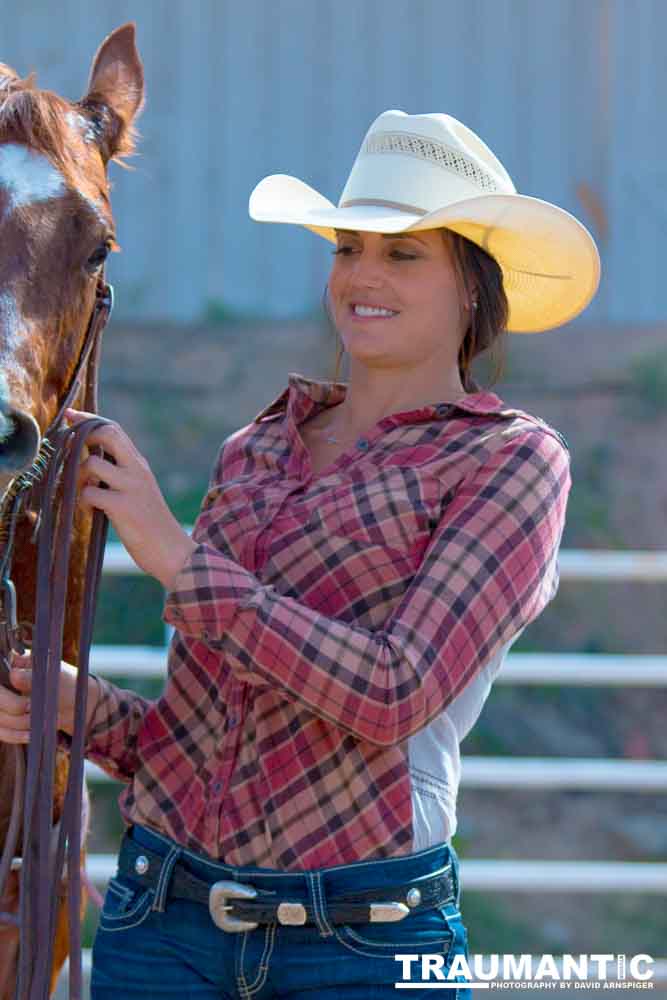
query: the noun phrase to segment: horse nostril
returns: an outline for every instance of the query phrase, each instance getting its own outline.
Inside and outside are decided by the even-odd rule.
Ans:
[[[17,474],[31,466],[38,452],[41,436],[38,424],[30,414],[17,410],[8,409],[4,412],[0,412],[0,470]]]

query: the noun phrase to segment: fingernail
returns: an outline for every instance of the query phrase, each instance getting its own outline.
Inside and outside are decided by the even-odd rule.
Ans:
[[[28,700],[25,705],[25,710],[24,708],[25,713],[29,713],[31,709],[31,702]]]

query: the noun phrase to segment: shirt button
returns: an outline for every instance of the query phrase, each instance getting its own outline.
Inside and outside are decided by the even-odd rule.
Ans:
[[[237,718],[235,715],[231,715],[229,716],[228,717],[228,728],[234,728],[237,724]]]
[[[357,442],[357,447],[362,450],[367,450],[369,447],[369,441],[364,438],[360,438]]]
[[[216,795],[221,793],[223,786],[221,781],[215,781],[212,786],[213,790],[213,791]]]

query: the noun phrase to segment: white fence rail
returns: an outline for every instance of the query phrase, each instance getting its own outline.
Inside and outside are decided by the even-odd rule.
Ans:
[[[667,656],[660,655],[556,654],[510,653],[500,673],[495,680],[495,684],[561,684],[573,686],[667,686]],[[121,645],[95,645],[91,651],[91,671],[110,677],[134,677],[161,678],[165,676],[166,662],[166,647]]]
[[[617,582],[626,581],[667,582],[667,552],[644,551],[638,550],[629,551],[609,550],[561,550],[558,559],[561,580],[575,580]],[[104,564],[104,572],[110,574],[143,574],[120,544],[111,542],[106,545]],[[184,525],[185,530],[191,531],[191,526]]]
[[[462,787],[506,789],[545,789],[607,790],[654,793],[667,791],[667,764],[660,761],[620,761],[604,759],[493,757],[477,755],[462,757]],[[91,762],[86,762],[86,779],[92,783],[119,783]]]
[[[561,758],[507,758],[474,756],[462,758],[462,784],[467,787],[504,789],[579,789],[659,793],[667,791],[667,762]],[[477,860],[461,861],[462,878],[467,890],[493,891],[604,892],[621,890],[654,894],[667,894],[667,863]],[[562,684],[570,686],[667,686],[667,656],[586,654],[510,653],[495,683],[524,684]],[[565,550],[559,554],[560,580],[667,582],[667,552]],[[91,652],[91,671],[110,678],[163,678],[166,670],[166,649],[161,647],[96,645]],[[141,573],[120,544],[110,543],[105,551],[104,572],[108,574],[130,574]],[[95,882],[103,884],[114,871],[115,855],[89,855],[88,872]],[[86,770],[88,779],[94,784],[112,781],[98,768],[88,762]]]

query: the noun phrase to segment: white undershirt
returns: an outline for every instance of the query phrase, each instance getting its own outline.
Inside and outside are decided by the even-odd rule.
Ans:
[[[413,828],[413,852],[450,840],[457,829],[456,803],[461,773],[459,744],[472,728],[479,716],[490,691],[493,681],[502,667],[510,648],[522,633],[522,628],[479,672],[449,706],[426,727],[408,739],[409,762],[412,790]]]

